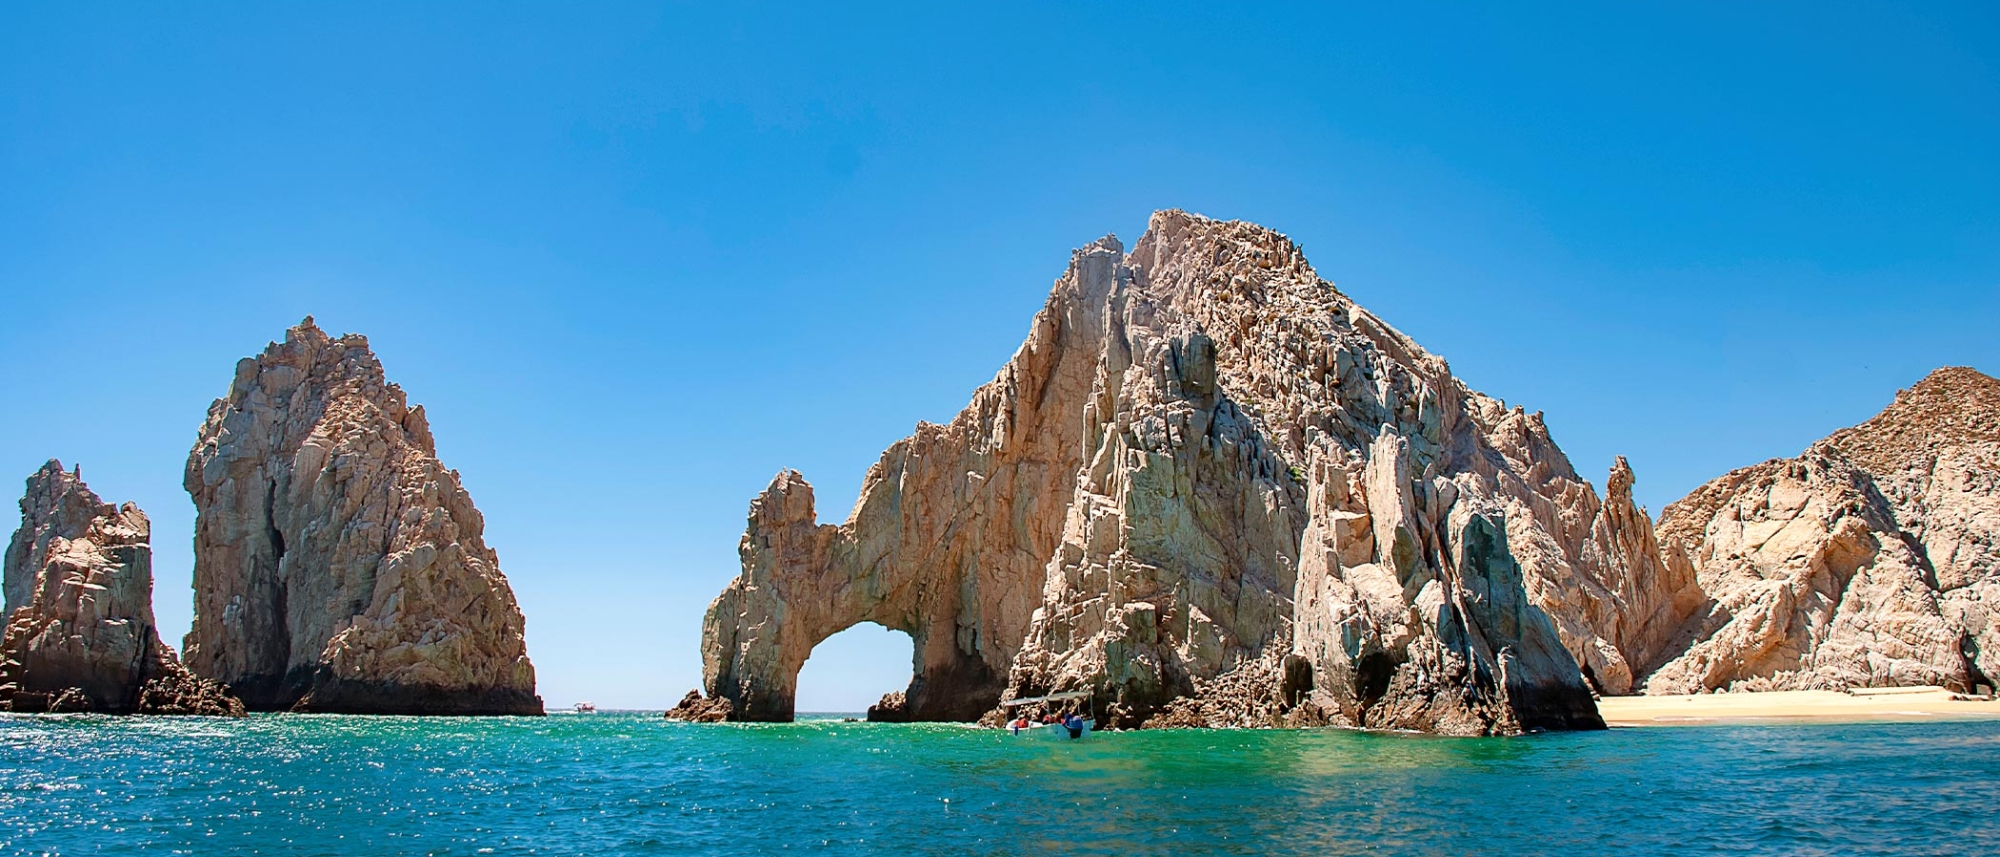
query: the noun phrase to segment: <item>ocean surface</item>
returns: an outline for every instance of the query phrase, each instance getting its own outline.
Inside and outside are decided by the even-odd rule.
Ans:
[[[1094,854],[1995,854],[2000,844],[2000,722],[1675,727],[1501,739],[1460,739],[1337,731],[1179,731],[1100,734],[1072,743],[948,725],[882,725],[815,720],[783,725],[671,724],[648,712],[534,718],[432,719],[315,715],[212,719],[0,716],[0,854],[393,855]]]

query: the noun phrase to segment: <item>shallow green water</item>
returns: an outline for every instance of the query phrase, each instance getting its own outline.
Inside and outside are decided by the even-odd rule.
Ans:
[[[804,722],[790,725],[708,726],[667,723],[652,714],[483,719],[261,716],[243,720],[0,716],[0,851],[9,854],[748,854],[773,852],[1015,855],[1203,853],[1254,854],[1988,854],[2000,847],[2000,722],[1672,728],[1510,739],[1452,739],[1330,731],[1182,731],[1099,735],[1082,742],[1032,740],[955,726]]]

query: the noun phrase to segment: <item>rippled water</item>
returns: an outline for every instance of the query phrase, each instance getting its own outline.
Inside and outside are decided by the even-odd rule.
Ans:
[[[1511,739],[1457,739],[1328,731],[1195,731],[1106,734],[1080,742],[1033,740],[955,726],[805,722],[787,725],[673,725],[646,713],[485,719],[260,716],[241,720],[0,716],[0,852],[11,854],[748,854],[772,852],[1020,855],[1205,853],[1422,854],[1988,854],[2000,847],[2000,722],[1666,728]]]

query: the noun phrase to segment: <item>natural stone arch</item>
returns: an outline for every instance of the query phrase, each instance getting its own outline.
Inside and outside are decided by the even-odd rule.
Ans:
[[[812,648],[801,669],[797,683],[797,707],[800,712],[839,713],[868,712],[871,720],[902,721],[908,687],[919,664],[913,637],[907,633],[864,620],[831,635]]]
[[[917,567],[857,542],[849,525],[817,525],[812,488],[796,471],[786,471],[752,504],[749,530],[740,546],[745,572],[711,606],[704,625],[704,677],[711,696],[731,700],[737,720],[790,721],[795,713],[798,674],[814,648],[837,633],[868,621],[909,635],[913,644],[913,676],[902,709],[887,720],[974,720],[997,703],[1007,677],[1007,667],[1024,634],[1040,585],[1010,587],[994,573],[980,574],[976,563],[964,562],[956,586],[942,587],[907,569]],[[856,517],[895,513],[901,502],[884,508],[863,502]],[[980,598],[983,587],[998,590],[1000,596],[990,603]]]
[[[1084,418],[1105,346],[1110,296],[1128,271],[1120,267],[1123,247],[1109,237],[1077,252],[1016,355],[949,425],[920,423],[913,435],[891,446],[867,473],[859,501],[845,523],[818,525],[811,486],[796,471],[784,471],[751,505],[748,528],[740,545],[743,573],[712,603],[703,623],[704,684],[711,699],[728,700],[735,720],[787,721],[794,715],[797,674],[811,648],[833,634],[867,620],[911,635],[917,654],[902,720],[974,720],[996,705],[1042,598],[1048,559],[1056,552],[1081,459]]]
[[[1535,417],[1464,388],[1444,363],[1354,304],[1314,273],[1295,244],[1268,230],[1171,211],[1158,213],[1130,256],[1110,237],[1077,251],[1020,351],[948,426],[922,424],[871,468],[853,514],[839,526],[817,524],[810,489],[795,472],[782,473],[752,505],[739,576],[709,608],[703,642],[707,701],[693,693],[670,715],[684,719],[789,720],[804,655],[824,637],[862,620],[909,630],[920,651],[906,711],[910,719],[994,719],[999,698],[1085,690],[1110,725],[1349,725],[1473,734],[1603,726],[1551,610],[1573,618],[1566,594],[1590,591],[1608,565],[1588,549],[1600,504]],[[1610,665],[1625,654],[1583,625],[1573,635]]]

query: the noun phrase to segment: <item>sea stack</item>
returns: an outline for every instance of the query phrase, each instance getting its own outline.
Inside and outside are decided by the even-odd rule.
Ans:
[[[189,667],[230,687],[251,709],[384,714],[485,715],[544,713],[524,641],[524,620],[495,555],[483,542],[483,521],[456,473],[440,464],[422,407],[411,407],[360,335],[329,336],[307,318],[258,356],[239,361],[228,395],[213,404],[186,465],[185,484],[197,510],[195,541],[195,618],[184,649]]]
[[[1795,458],[1773,460],[1725,474],[1664,509],[1657,533],[1669,565],[1696,575],[1707,602],[1674,639],[1679,649],[1643,682],[1647,693],[1693,693],[1714,690],[1785,690],[1933,684],[1970,691],[2000,675],[2000,381],[1969,368],[1943,368],[1932,373],[1867,422],[1836,432]]]
[[[1602,634],[1592,611],[1691,612],[1691,596],[1667,574],[1628,491],[1605,504],[1554,444],[1540,416],[1469,390],[1446,365],[1322,280],[1289,239],[1264,227],[1163,210],[1129,253],[1111,236],[1077,250],[1017,353],[949,425],[922,424],[875,463],[845,524],[818,525],[812,489],[798,472],[782,472],[752,504],[739,577],[709,607],[702,639],[706,700],[691,696],[688,711],[743,720],[790,720],[798,668],[821,639],[865,620],[913,635],[916,675],[906,692],[877,708],[883,718],[930,720],[996,719],[1000,700],[1082,689],[1107,725],[1345,725],[1474,735],[1602,727],[1584,671],[1625,691],[1652,642]],[[1646,579],[1615,589],[1633,567],[1646,569]]]
[[[27,489],[21,501],[22,522],[7,550],[4,567],[7,623],[0,644],[0,706],[15,712],[80,711],[107,713],[241,715],[244,707],[217,685],[192,676],[158,636],[153,610],[149,519],[135,504],[109,505],[88,489],[78,471],[68,471],[53,459],[27,479]]]

